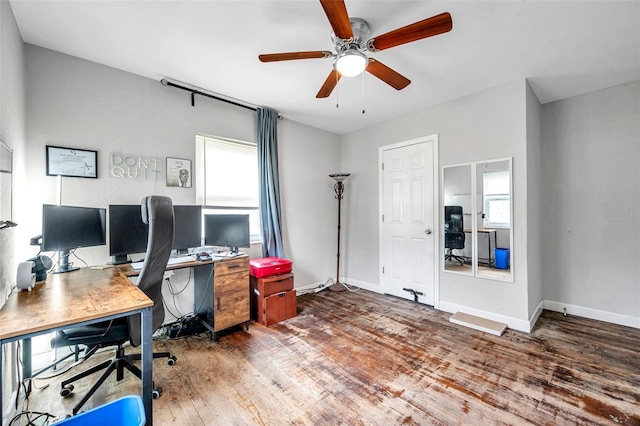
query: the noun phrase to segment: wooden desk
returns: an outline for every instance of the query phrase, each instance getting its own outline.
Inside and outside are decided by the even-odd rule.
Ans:
[[[102,270],[86,268],[63,274],[48,274],[46,281],[38,283],[31,291],[14,291],[0,311],[0,345],[14,341],[23,340],[23,378],[31,378],[31,348],[30,339],[38,335],[77,325],[85,325],[111,319],[137,314],[141,314],[142,338],[142,394],[145,410],[147,425],[152,425],[152,320],[151,308],[154,303],[140,290],[117,268],[110,267]],[[4,365],[0,349],[0,366]],[[0,403],[2,401],[2,386],[0,385]],[[0,368],[0,384],[2,384],[2,368]],[[0,419],[4,418],[0,404]]]
[[[478,262],[482,262],[486,264],[491,268],[492,268],[495,262],[492,250],[491,237],[493,234],[493,247],[496,248],[497,231],[496,229],[482,228],[477,229],[478,234],[483,233],[487,234],[488,244],[488,249],[487,258],[481,258],[478,252]],[[471,229],[464,229],[464,232],[469,234],[472,232]]]
[[[200,323],[211,332],[212,339],[216,340],[216,333],[227,328],[244,323],[247,331],[249,327],[250,315],[250,299],[249,258],[246,254],[233,257],[203,261],[193,261],[168,265],[166,270],[170,270],[194,267],[194,310]],[[130,264],[122,264],[117,266],[126,276],[131,277],[139,275],[141,271],[132,269]]]

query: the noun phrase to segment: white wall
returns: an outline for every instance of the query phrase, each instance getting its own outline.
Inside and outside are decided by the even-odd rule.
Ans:
[[[171,196],[175,204],[194,204],[195,189],[167,187],[163,175],[158,179],[122,179],[109,176],[110,155],[114,152],[161,159],[163,168],[165,157],[176,157],[194,160],[194,139],[197,132],[255,142],[256,123],[255,112],[202,97],[196,97],[196,107],[191,106],[189,93],[162,85],[156,81],[35,46],[27,45],[27,73],[29,167],[26,177],[29,193],[33,195],[28,203],[31,213],[25,225],[33,236],[40,233],[41,204],[57,202],[56,177],[45,176],[45,144],[98,150],[99,179],[63,178],[63,204],[104,207],[116,203],[138,203],[144,195],[161,194]],[[334,217],[325,213],[332,208],[333,198],[327,192],[328,175],[339,163],[339,137],[331,133],[308,127],[285,119],[278,124],[282,204],[286,255],[293,261],[297,287],[325,280],[331,274],[330,261],[334,251],[333,244],[322,232],[334,226]],[[107,246],[79,249],[78,253],[90,264],[102,264],[109,260]]]
[[[544,196],[542,273],[545,307],[560,310],[565,306],[572,313],[640,327],[640,80],[591,93],[543,105],[543,124],[542,155]]]
[[[284,228],[283,233],[287,256],[294,260],[296,288],[326,281],[329,277],[335,277],[336,253],[337,203],[334,198],[333,181],[328,175],[339,171],[340,145],[340,136],[293,122],[288,122],[287,126],[282,126],[279,137],[280,182]]]
[[[9,2],[0,0],[0,140],[13,150],[13,221],[18,222],[18,227],[0,230],[0,307],[5,303],[6,297],[15,284],[18,261],[26,260],[15,256],[15,248],[19,242],[18,236],[24,225],[20,209],[15,207],[24,197],[20,175],[24,172],[26,105],[24,73],[25,61],[24,47]],[[15,345],[4,345],[3,370],[3,399],[0,403],[5,408],[4,413],[11,414],[9,407],[11,396],[17,387],[17,373],[15,368],[14,349]],[[1,188],[3,196],[8,195],[7,188]]]
[[[489,317],[505,321],[513,328],[528,329],[527,271],[526,267],[527,255],[526,239],[527,231],[526,97],[527,82],[519,80],[355,132],[343,136],[342,169],[353,174],[346,183],[345,207],[348,217],[344,228],[345,236],[344,273],[348,282],[361,283],[374,290],[381,291],[378,276],[380,270],[378,248],[378,182],[377,157],[378,147],[433,134],[439,134],[439,165],[442,166],[500,158],[513,157],[514,209],[514,283],[508,283],[440,272],[440,308],[446,310],[466,309],[470,313],[482,313]]]
[[[542,290],[543,284],[541,275],[542,263],[542,199],[544,191],[542,187],[542,126],[541,119],[542,113],[541,106],[531,86],[527,83],[526,102],[527,107],[526,120],[527,154],[527,252],[528,278],[528,313],[531,323],[534,324],[542,310]]]

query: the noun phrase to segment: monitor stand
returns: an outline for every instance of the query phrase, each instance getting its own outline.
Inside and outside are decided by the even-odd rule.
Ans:
[[[118,255],[112,256],[112,261],[108,263],[112,265],[117,265],[121,264],[132,263],[131,262],[128,257],[128,255],[124,254],[126,255]]]
[[[59,267],[50,272],[55,274],[60,273],[65,273],[81,269],[78,267],[74,267],[69,264],[70,251],[68,250],[58,252],[59,263]]]

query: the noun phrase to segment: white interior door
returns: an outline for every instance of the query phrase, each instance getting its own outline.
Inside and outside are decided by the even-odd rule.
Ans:
[[[436,142],[433,137],[429,139],[381,148],[382,165],[381,170],[382,199],[381,236],[381,262],[382,266],[381,281],[384,293],[418,301],[430,305],[434,305],[436,285],[436,277],[437,233],[434,227],[436,216],[435,210],[437,190],[435,186],[437,168],[435,164]]]

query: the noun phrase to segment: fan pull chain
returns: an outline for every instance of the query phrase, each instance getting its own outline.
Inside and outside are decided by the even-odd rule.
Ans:
[[[336,68],[335,72],[336,80],[336,84],[335,88],[336,92],[336,108],[339,108],[339,99],[338,84],[339,80],[338,76],[338,72]]]
[[[363,71],[362,74],[362,114],[365,114],[365,76]]]

